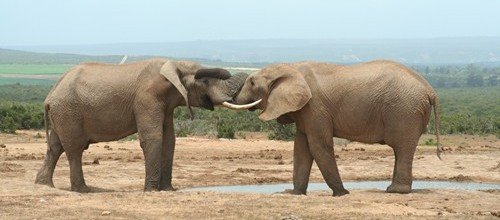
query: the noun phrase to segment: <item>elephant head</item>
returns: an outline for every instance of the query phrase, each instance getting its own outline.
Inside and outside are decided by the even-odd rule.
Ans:
[[[311,91],[303,75],[295,69],[284,65],[276,65],[265,68],[260,71],[249,76],[240,91],[235,98],[235,104],[228,103],[224,103],[226,107],[233,109],[248,109],[252,110],[258,108],[263,110],[259,116],[260,120],[269,121],[287,113],[296,111],[301,109],[308,103],[312,96]]]
[[[239,73],[232,76],[227,70],[219,68],[204,68],[200,65],[194,62],[186,61],[167,61],[161,68],[160,73],[166,77],[168,81],[173,84],[183,97],[192,115],[191,106],[202,107],[213,111],[215,105],[221,105],[222,103],[232,101],[233,98],[242,86],[248,75],[244,73]]]

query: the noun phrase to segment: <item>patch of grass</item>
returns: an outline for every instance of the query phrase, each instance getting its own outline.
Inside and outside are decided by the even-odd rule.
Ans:
[[[56,74],[62,74],[71,68],[74,65],[66,64],[0,64],[0,74]]]
[[[123,142],[136,140],[138,139],[138,135],[137,134],[134,134],[130,135],[118,141]]]
[[[437,141],[431,138],[427,139],[424,143],[424,145],[429,146],[437,146]]]

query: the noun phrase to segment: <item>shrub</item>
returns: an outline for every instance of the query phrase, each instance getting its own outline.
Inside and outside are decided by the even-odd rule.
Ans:
[[[43,112],[41,104],[28,104],[13,102],[6,102],[0,104],[0,132],[14,133],[18,129],[39,129],[43,127]]]
[[[0,130],[1,132],[10,133],[15,133],[17,126],[15,120],[10,116],[5,116],[0,118]]]
[[[427,139],[424,144],[424,145],[429,146],[437,146],[437,141],[433,140],[435,139],[429,138],[431,139]]]
[[[274,121],[273,122],[270,126],[270,130],[268,134],[268,138],[274,140],[293,140],[295,135],[296,130],[295,128],[295,124],[285,124],[287,125],[280,124]]]
[[[228,138],[233,139],[235,135],[235,131],[234,126],[227,122],[230,120],[226,120],[223,118],[219,118],[217,121],[217,137],[220,138]]]

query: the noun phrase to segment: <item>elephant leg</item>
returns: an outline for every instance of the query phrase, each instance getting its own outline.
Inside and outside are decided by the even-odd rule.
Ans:
[[[146,175],[144,189],[146,191],[154,191],[159,190],[161,173],[162,163],[161,165],[161,160],[162,148],[161,150],[162,140],[160,136],[156,138],[151,138],[141,141],[141,147],[143,151],[145,159],[145,165]]]
[[[48,141],[48,146],[46,154],[43,165],[37,174],[35,182],[36,184],[47,185],[54,188],[53,179],[53,175],[55,167],[60,156],[64,151],[60,142],[59,138],[55,132],[51,130]]]
[[[309,149],[321,172],[327,184],[333,191],[333,196],[341,196],[349,193],[344,187],[340,176],[335,157],[333,149],[333,137],[332,132],[327,130],[323,130],[324,126],[319,127],[314,127],[308,131],[307,134],[307,138]],[[310,125],[314,126],[314,122]]]
[[[84,145],[74,145],[74,147],[73,144],[68,149],[72,149],[71,151],[65,150],[67,158],[69,162],[70,168],[70,174],[71,190],[74,191],[83,193],[90,192],[90,188],[86,185],[83,174],[82,165],[82,161],[83,149],[88,146],[88,144]]]
[[[295,194],[306,194],[307,189],[313,160],[313,156],[310,153],[306,135],[297,129],[294,142],[293,179],[294,189],[288,193]]]
[[[410,193],[412,185],[412,169],[413,159],[416,148],[417,143],[412,143],[410,144],[405,144],[401,145],[393,146],[393,150],[395,154],[395,163],[393,172],[393,176],[391,185],[387,188],[386,192],[393,193]]]
[[[143,113],[136,116],[138,128],[138,132],[140,139],[140,145],[143,151],[145,159],[145,168],[146,174],[144,190],[147,191],[154,191],[159,190],[160,186],[160,182],[162,170],[162,158],[163,134],[164,114],[162,110],[156,110],[158,111],[141,112]]]
[[[172,182],[172,171],[174,154],[175,146],[175,137],[173,119],[173,114],[168,114],[165,118],[163,129],[164,129],[163,136],[162,156],[161,173],[160,185],[159,190],[164,190],[168,191],[175,190],[172,185],[171,180]]]

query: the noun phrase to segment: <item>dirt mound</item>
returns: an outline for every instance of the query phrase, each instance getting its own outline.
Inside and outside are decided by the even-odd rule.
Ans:
[[[25,172],[22,165],[14,163],[6,162],[1,162],[0,165],[0,173],[15,172]]]
[[[472,181],[472,178],[469,176],[465,176],[461,174],[460,174],[456,176],[454,176],[449,178],[449,180],[460,182],[468,181]]]

